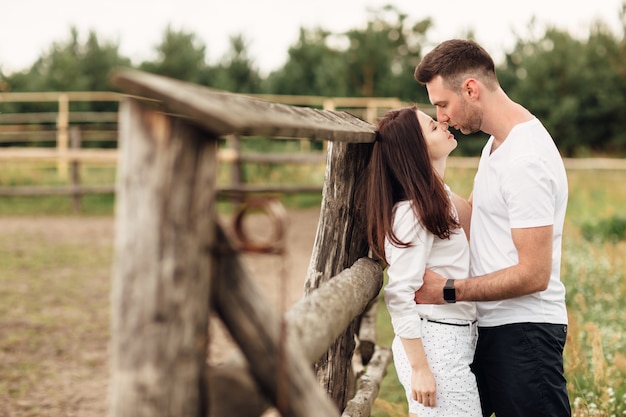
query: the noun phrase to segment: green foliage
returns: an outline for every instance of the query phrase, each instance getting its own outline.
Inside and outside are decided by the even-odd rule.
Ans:
[[[86,42],[81,44],[77,28],[71,28],[69,41],[61,42],[54,42],[47,52],[42,55],[29,70],[5,78],[6,86],[6,91],[106,91],[111,89],[107,79],[111,69],[118,66],[130,66],[130,59],[119,56],[117,43],[101,43],[94,32],[90,32]]]
[[[345,35],[349,41],[349,47],[345,52],[344,57],[348,64],[348,82],[350,95],[369,97],[391,96],[413,101],[417,101],[417,91],[424,93],[425,89],[417,84],[413,78],[413,70],[421,59],[422,47],[426,40],[426,33],[433,23],[427,18],[412,25],[408,21],[408,16],[393,6],[389,5],[377,10],[371,10],[369,20],[365,29],[354,29],[347,31]],[[420,99],[426,96],[421,94]]]
[[[626,280],[624,275],[626,248],[622,243],[617,245],[586,241],[576,234],[576,230],[570,229],[565,235],[561,277],[567,289],[566,301],[568,306],[569,326],[568,337],[564,355],[565,372],[574,416],[614,416],[626,414],[626,345],[625,328],[626,316],[623,306],[623,299],[626,295]]]
[[[413,78],[413,70],[421,58],[421,49],[426,40],[426,34],[431,25],[431,19],[425,19],[413,24],[408,23],[408,16],[392,6],[386,6],[382,8],[370,11],[370,17],[364,29],[352,29],[342,33],[334,34],[321,28],[311,30],[301,29],[298,41],[290,47],[288,53],[289,57],[284,67],[272,73],[268,78],[268,90],[280,94],[300,94],[326,96],[379,97],[396,97],[409,101],[426,102],[427,98],[425,89],[417,84]]]
[[[506,55],[505,65],[498,70],[503,87],[513,99],[523,104],[539,117],[552,134],[561,151],[567,156],[583,156],[592,153],[620,150],[623,154],[626,141],[621,115],[626,111],[626,88],[624,39],[619,39],[599,22],[593,29],[589,39],[583,41],[573,38],[568,32],[554,28],[548,28],[541,38],[527,40],[519,39],[513,51]]]
[[[155,49],[157,59],[141,63],[138,67],[143,70],[215,88],[241,93],[268,93],[293,95],[397,97],[405,101],[428,102],[426,89],[413,80],[413,71],[422,56],[424,46],[432,43],[428,38],[432,23],[430,18],[414,21],[396,7],[390,5],[369,11],[365,26],[337,33],[321,28],[301,28],[298,39],[290,46],[286,63],[265,77],[261,75],[248,52],[248,44],[242,35],[232,35],[230,49],[217,64],[206,63],[206,46],[192,33],[165,28],[162,41]],[[615,33],[599,20],[592,25],[589,36],[581,39],[556,27],[539,28],[529,21],[529,37],[518,37],[515,47],[506,53],[504,61],[497,64],[500,81],[507,94],[528,108],[541,119],[565,156],[584,156],[600,154],[626,155],[626,131],[623,127],[622,116],[626,111],[626,17],[623,8],[619,11],[623,26],[620,33]],[[0,91],[88,91],[109,90],[108,75],[115,67],[132,65],[129,58],[120,56],[117,44],[99,40],[95,33],[89,32],[86,42],[81,42],[78,30],[72,27],[68,41],[56,42],[27,70],[11,74],[0,74]],[[1,112],[56,111],[52,103],[2,103]],[[476,156],[482,139],[461,141],[458,154]],[[113,110],[114,103],[80,104],[94,107],[86,110]],[[470,29],[462,37],[473,37]]]
[[[621,240],[626,240],[626,218],[616,215],[615,216],[601,220],[596,223],[584,223],[581,227],[582,236],[588,241],[610,242],[615,243]]]
[[[223,90],[239,93],[262,93],[261,78],[252,60],[248,55],[247,44],[242,35],[230,37],[231,50],[224,58],[222,62],[213,69],[210,77],[206,80],[206,84]]]
[[[205,63],[206,47],[193,33],[189,33],[182,31],[175,31],[171,27],[167,27],[164,34],[162,43],[156,47],[157,56],[157,60],[152,62],[143,62],[139,67],[141,70],[161,75],[194,83],[200,83],[206,76],[207,66]]]
[[[341,52],[329,47],[328,44],[331,33],[319,28],[310,30],[301,27],[298,41],[288,49],[288,59],[283,68],[273,72],[269,75],[267,81],[268,91],[278,94],[334,96],[349,96],[348,87],[345,82],[347,69],[345,61],[342,57]]]

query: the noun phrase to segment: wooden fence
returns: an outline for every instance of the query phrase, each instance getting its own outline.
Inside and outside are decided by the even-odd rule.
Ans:
[[[97,112],[77,110],[73,107],[82,103],[96,104],[105,102],[117,104],[130,95],[111,92],[50,92],[30,93],[0,93],[0,144],[11,144],[10,148],[0,146],[0,161],[52,161],[56,163],[59,174],[67,186],[0,186],[0,196],[25,196],[68,195],[73,199],[75,211],[80,211],[81,196],[88,194],[112,194],[115,190],[114,184],[91,186],[82,184],[80,173],[80,164],[99,164],[116,165],[118,158],[117,144],[118,138],[118,111]],[[227,140],[228,148],[218,150],[218,161],[232,166],[230,186],[220,187],[220,195],[230,197],[252,192],[275,192],[284,193],[317,192],[321,190],[321,184],[309,185],[252,185],[244,183],[242,166],[247,163],[302,163],[323,164],[326,158],[325,152],[307,152],[309,141],[301,141],[303,153],[293,154],[241,153],[240,135],[231,135]],[[395,98],[338,98],[303,96],[250,95],[261,100],[293,105],[314,107],[332,111],[341,109],[373,123],[382,112],[390,108],[397,108],[406,104]],[[24,113],[8,112],[2,108],[10,107],[15,103],[28,103],[56,107],[47,111]],[[113,149],[96,149],[86,145],[95,141],[113,143]],[[423,105],[431,110],[431,106]]]
[[[81,164],[102,164],[116,166],[118,159],[117,143],[119,135],[117,111],[82,111],[71,108],[82,103],[112,103],[116,105],[130,95],[111,92],[26,92],[22,93],[0,93],[0,161],[52,161],[56,163],[59,173],[66,186],[0,186],[0,196],[25,196],[68,195],[73,199],[75,212],[80,211],[81,196],[89,194],[111,194],[115,192],[114,183],[96,186],[83,184],[80,175]],[[243,179],[243,165],[247,163],[309,163],[314,164],[325,163],[326,152],[308,152],[308,141],[302,140],[302,152],[295,154],[241,153],[240,135],[228,136],[227,148],[219,149],[217,157],[220,162],[231,165],[230,185],[220,187],[219,194],[230,198],[248,193],[285,193],[316,192],[321,190],[321,184],[307,185],[247,185]],[[255,98],[274,103],[312,107],[330,111],[341,110],[372,123],[387,109],[401,107],[408,104],[394,98],[355,98],[276,95],[249,95]],[[572,159],[565,158],[566,169],[597,169],[626,170],[626,159],[598,158]],[[17,103],[44,104],[55,108],[47,111],[25,113],[7,112],[5,108]],[[478,159],[450,157],[448,167],[476,167]],[[95,141],[112,143],[112,149],[93,148],[88,145]],[[434,108],[427,104],[420,104],[420,108],[434,116]],[[47,146],[32,147],[33,143]]]
[[[374,135],[373,126],[345,112],[295,107],[217,91],[128,69],[115,74],[113,84],[132,96],[151,98],[152,103],[128,96],[120,108],[121,143],[118,166],[115,254],[112,291],[112,362],[110,415],[115,416],[258,416],[271,404],[284,416],[368,416],[391,355],[388,348],[377,347],[374,342],[366,372],[360,377],[356,394],[352,395],[352,358],[363,317],[382,287],[382,266],[367,257],[368,247],[354,202],[358,171],[362,172]],[[237,247],[217,222],[216,203],[217,144],[220,137],[231,135],[329,140],[321,213],[305,285],[305,297],[282,317],[266,302],[240,263]],[[210,338],[208,320],[210,310],[216,310],[243,354],[243,358],[234,358],[224,366],[213,368],[206,365],[207,342]]]

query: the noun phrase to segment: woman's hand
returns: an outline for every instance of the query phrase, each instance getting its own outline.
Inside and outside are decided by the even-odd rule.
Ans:
[[[422,368],[412,370],[411,377],[411,390],[413,399],[424,406],[429,407],[434,407],[436,404],[436,383],[433,375],[429,368],[420,367]]]

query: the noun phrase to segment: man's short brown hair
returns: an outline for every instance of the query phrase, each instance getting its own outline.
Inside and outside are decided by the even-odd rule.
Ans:
[[[462,81],[469,76],[475,77],[491,87],[497,85],[494,61],[484,48],[472,40],[452,39],[441,43],[426,55],[416,68],[414,74],[415,79],[421,84],[425,84],[440,75],[445,83],[454,90],[460,89]]]

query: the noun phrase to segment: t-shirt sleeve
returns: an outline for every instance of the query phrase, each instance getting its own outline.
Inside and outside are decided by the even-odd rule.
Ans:
[[[547,163],[540,158],[524,156],[513,160],[502,180],[503,194],[508,210],[511,228],[524,228],[546,226],[554,224],[556,182]]]

